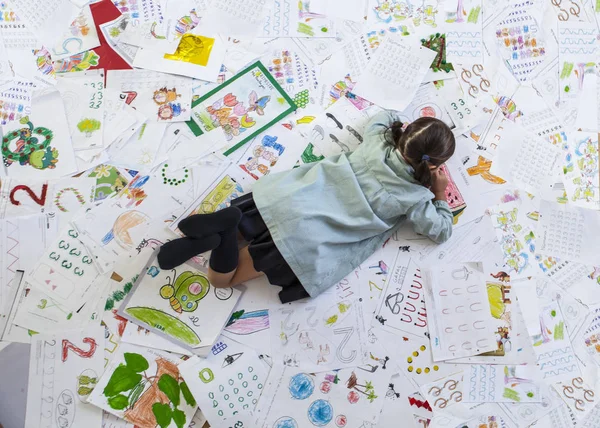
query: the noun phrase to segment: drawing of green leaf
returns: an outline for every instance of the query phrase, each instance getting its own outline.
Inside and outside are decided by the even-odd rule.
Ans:
[[[180,385],[181,391],[185,400],[188,405],[194,407],[196,406],[196,402],[193,396],[186,383],[184,382],[183,381]]]
[[[350,305],[342,303],[340,303],[338,304],[338,308],[340,312],[340,313],[344,313],[348,310],[350,309]]]
[[[185,425],[186,421],[186,417],[184,412],[178,409],[174,409],[172,413],[172,417],[174,422],[177,426],[179,428],[183,428],[187,425]]]
[[[116,368],[103,391],[104,396],[108,397],[112,397],[122,392],[130,390],[138,384],[142,380],[142,376],[136,373],[126,366],[125,365],[121,365]]]
[[[87,385],[91,383],[96,383],[96,382],[95,378],[90,378],[90,377],[83,375],[79,377],[79,383],[82,385]],[[91,380],[93,379],[93,381]]]
[[[152,411],[156,419],[158,425],[162,428],[167,428],[170,424],[172,417],[172,411],[169,405],[160,403],[156,403],[152,405]]]
[[[120,394],[110,398],[107,400],[109,405],[112,409],[118,410],[122,410],[126,408],[128,404],[128,398],[124,395]]]
[[[140,382],[132,389],[130,393],[128,398],[129,400],[129,405],[132,409],[144,391],[145,386],[145,382]]]
[[[326,319],[325,324],[329,326],[330,325],[332,325],[336,323],[338,319],[338,316],[336,315],[332,315],[332,316]]]
[[[82,396],[86,396],[90,395],[93,390],[93,388],[86,387],[84,386],[80,386],[77,391],[78,395]]]
[[[173,403],[175,407],[179,406],[180,400],[180,390],[178,382],[171,375],[167,374],[163,374],[160,378],[158,382],[158,387],[169,399]]]
[[[149,368],[149,364],[147,360],[142,356],[138,354],[132,353],[124,353],[124,357],[127,367],[137,373],[141,373]]]

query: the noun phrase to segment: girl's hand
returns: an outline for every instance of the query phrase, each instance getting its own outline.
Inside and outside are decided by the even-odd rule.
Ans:
[[[431,191],[435,194],[435,200],[446,200],[446,189],[448,185],[448,177],[438,168],[435,170],[431,171],[432,181],[431,187]]]

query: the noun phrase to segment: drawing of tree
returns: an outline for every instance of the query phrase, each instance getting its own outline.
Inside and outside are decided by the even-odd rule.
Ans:
[[[366,396],[367,400],[371,403],[378,397],[375,393],[374,387],[370,381],[366,381],[365,385],[359,385],[357,377],[354,371],[346,383],[348,389],[352,389]]]
[[[166,428],[173,422],[179,428],[187,427],[185,413],[179,409],[182,394],[186,403],[190,406],[195,407],[196,403],[187,385],[180,376],[176,365],[160,357],[156,359],[157,368],[155,376],[148,376],[149,363],[143,356],[135,353],[124,353],[125,364],[121,364],[115,369],[103,391],[109,405],[112,409],[125,411],[124,417],[129,422],[139,426],[158,426],[162,428]]]
[[[101,122],[95,119],[91,119],[87,118],[80,121],[77,125],[77,127],[81,133],[84,133],[88,138],[91,137],[93,132],[100,130],[101,126]]]

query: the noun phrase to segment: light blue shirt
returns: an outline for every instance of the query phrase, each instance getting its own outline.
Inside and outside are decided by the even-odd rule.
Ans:
[[[293,170],[262,177],[252,189],[255,203],[271,234],[275,244],[307,292],[314,297],[340,281],[377,250],[405,220],[411,222],[416,232],[426,236],[440,244],[451,238],[453,216],[446,201],[432,201],[434,195],[414,178],[414,169],[404,161],[400,153],[385,143],[384,132],[393,121],[398,120],[394,112],[384,111],[375,116],[367,126],[362,144],[353,152],[330,157],[316,163],[304,165]]]

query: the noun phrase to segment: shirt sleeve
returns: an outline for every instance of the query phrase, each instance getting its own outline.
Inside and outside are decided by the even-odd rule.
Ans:
[[[396,121],[400,121],[400,117],[398,112],[391,110],[384,110],[374,115],[368,123],[365,130],[365,137],[371,137],[379,135],[386,131],[386,130],[392,123]]]
[[[428,237],[435,242],[439,244],[446,242],[450,238],[452,234],[453,216],[447,201],[435,200],[437,201],[428,201],[425,203],[417,204],[410,209],[406,214],[408,219],[413,225],[415,232]]]

